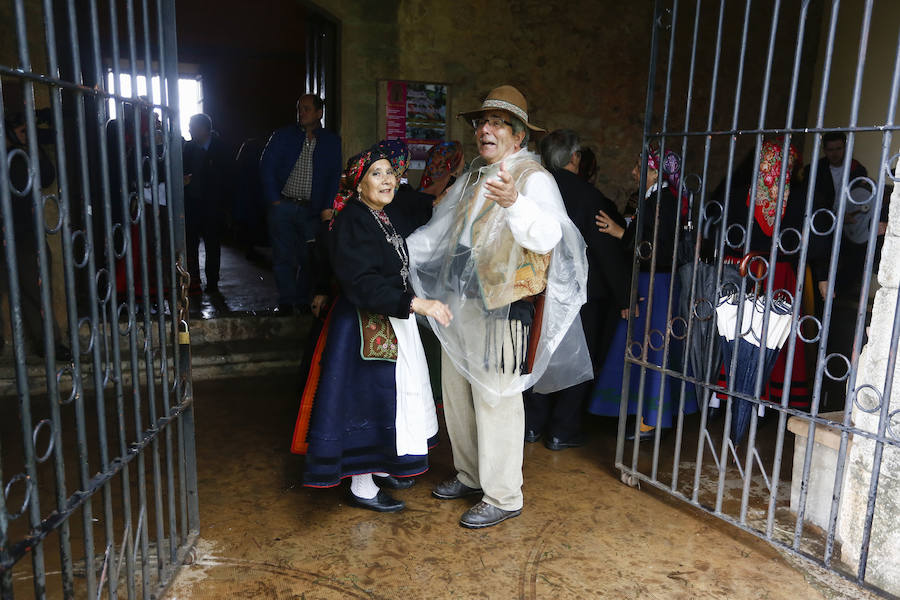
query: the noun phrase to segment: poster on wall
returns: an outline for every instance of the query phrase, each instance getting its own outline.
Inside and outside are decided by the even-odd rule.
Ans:
[[[447,86],[443,84],[400,81],[387,81],[386,119],[386,139],[404,139],[410,150],[411,156],[410,169],[416,170],[424,169],[427,152],[434,144],[447,140]]]

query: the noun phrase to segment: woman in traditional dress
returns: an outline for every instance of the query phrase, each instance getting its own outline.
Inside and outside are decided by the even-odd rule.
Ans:
[[[637,219],[633,219],[626,228],[610,216],[601,212],[596,220],[600,230],[621,239],[625,246],[632,249],[637,243],[640,262],[637,299],[631,341],[626,344],[627,330],[626,311],[613,339],[597,381],[589,407],[591,413],[603,416],[618,416],[621,402],[626,345],[629,351],[640,357],[645,335],[649,333],[649,342],[644,359],[648,362],[673,370],[680,370],[682,357],[682,343],[670,336],[667,363],[663,365],[664,345],[670,319],[677,317],[679,291],[677,279],[673,277],[676,242],[676,224],[679,211],[685,212],[686,206],[679,196],[680,157],[668,150],[661,161],[657,148],[650,147],[647,158],[648,164],[645,195],[643,231],[637,232]],[[667,428],[672,426],[674,410],[678,408],[678,395],[680,388],[675,379],[665,377],[657,370],[645,369],[642,383],[640,368],[633,364],[629,384],[628,415],[636,415],[639,396],[643,382],[643,401],[638,435],[643,439],[652,437],[656,426]],[[686,387],[684,414],[696,412],[697,406],[692,389]],[[631,172],[636,181],[640,181],[640,163]],[[655,252],[655,269],[651,271],[650,248]],[[670,291],[673,285],[671,315],[668,306]],[[658,220],[658,229],[654,240],[654,220]]]
[[[409,478],[428,470],[427,451],[438,427],[425,358],[413,313],[430,316],[445,327],[452,318],[449,308],[442,302],[415,297],[409,282],[409,261],[405,241],[394,226],[390,207],[399,181],[389,156],[382,148],[374,147],[352,159],[342,179],[342,189],[335,200],[336,215],[328,242],[332,267],[341,292],[327,316],[323,334],[317,344],[292,443],[292,452],[306,454],[303,484],[310,487],[334,487],[344,478],[352,478],[348,498],[352,505],[381,512],[399,511],[406,505],[379,488],[386,487],[401,489],[410,486]]]
[[[760,151],[757,179],[753,182],[754,156],[752,152],[733,174],[731,192],[728,199],[729,212],[724,261],[727,265],[739,265],[744,257],[745,239],[742,231],[746,228],[749,211],[752,215],[749,233],[749,253],[761,255],[768,262],[773,240],[779,187],[782,169],[784,137],[762,142]],[[805,216],[806,184],[799,175],[802,161],[799,151],[793,144],[789,144],[781,210],[779,231],[794,230],[796,236],[791,233],[782,236],[783,242],[777,253],[774,268],[773,293],[777,295],[783,290],[793,297],[797,282],[796,272],[800,237]],[[802,339],[798,337],[788,389],[788,406],[808,411],[810,407],[810,392],[807,379],[805,352]],[[785,392],[788,348],[787,342],[781,349],[768,382],[763,382],[762,399],[781,403]],[[726,372],[730,370],[730,364],[724,364],[719,370],[718,382],[724,389],[728,387]],[[724,185],[712,195],[715,200],[725,202]],[[719,393],[711,402],[711,407],[719,407],[718,400],[726,397]],[[755,259],[750,266],[765,270],[762,261]],[[810,258],[823,250],[810,246]],[[752,293],[754,281],[748,277],[747,291]],[[764,282],[768,280],[768,272],[760,273]]]

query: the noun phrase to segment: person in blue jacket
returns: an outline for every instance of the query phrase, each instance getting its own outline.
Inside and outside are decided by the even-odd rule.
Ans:
[[[260,172],[268,214],[269,233],[272,246],[274,274],[279,295],[279,310],[290,313],[295,306],[308,307],[310,299],[308,287],[310,254],[307,243],[315,239],[318,224],[323,220],[331,218],[331,203],[337,192],[342,170],[341,140],[339,136],[321,126],[324,104],[322,99],[312,94],[305,94],[297,101],[297,124],[278,129],[271,136],[260,159]]]

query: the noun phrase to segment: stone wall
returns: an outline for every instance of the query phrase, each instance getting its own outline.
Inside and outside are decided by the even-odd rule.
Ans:
[[[862,388],[857,404],[853,406],[852,420],[855,427],[873,433],[878,433],[883,404],[887,402],[886,435],[891,439],[900,440],[900,416],[894,413],[900,410],[900,372],[896,360],[889,352],[900,284],[900,186],[894,186],[887,229],[878,276],[880,287],[876,293],[868,341],[859,358],[859,371],[856,387],[871,386],[883,395],[887,375],[893,372],[893,388],[887,396],[880,400],[869,388]],[[900,450],[895,446],[884,445],[868,554],[867,581],[891,594],[900,595],[900,570],[897,565],[900,551]],[[855,436],[849,449],[841,504],[838,535],[843,541],[842,560],[855,568],[859,559],[877,443],[870,439]],[[895,175],[900,178],[900,164]],[[875,412],[863,411],[862,407]]]
[[[450,3],[415,0],[381,3],[364,0],[340,0],[327,3],[327,9],[342,23],[341,78],[343,105],[342,126],[345,154],[351,154],[376,141],[376,86],[380,79],[400,79],[449,83],[452,114],[478,106],[491,87],[508,82],[520,88],[528,99],[531,120],[547,129],[573,128],[595,149],[600,163],[599,188],[621,205],[635,186],[629,174],[640,151],[650,55],[652,2],[625,3],[609,0],[586,3],[529,0],[492,4],[468,0]],[[743,86],[735,93],[744,13],[739,3],[727,3],[712,123],[718,129],[730,127],[736,95],[740,97],[738,127],[755,128],[759,119],[762,84],[772,11],[755,10],[750,13],[750,33],[746,48]],[[797,14],[791,8],[778,22],[773,76],[764,123],[769,126],[784,126],[790,87],[790,70],[796,43]],[[699,52],[694,77],[691,129],[705,128],[712,94],[712,74],[718,7],[703,2],[698,37]],[[676,24],[676,46],[671,77],[670,130],[683,130],[689,73],[690,45],[694,27],[695,3],[682,1]],[[662,33],[654,116],[658,126],[664,107],[665,71],[671,27],[671,15]],[[712,148],[710,180],[714,186],[724,173],[726,144],[718,143]],[[819,13],[810,14],[803,60],[815,60]],[[798,87],[797,122],[805,122],[811,73],[803,73]],[[475,154],[470,128],[455,119],[450,128],[451,137],[464,141],[468,160]],[[693,140],[688,149],[687,170],[699,172],[702,165],[702,138]],[[736,161],[754,144],[753,136],[740,137]],[[680,152],[682,138],[666,141]]]

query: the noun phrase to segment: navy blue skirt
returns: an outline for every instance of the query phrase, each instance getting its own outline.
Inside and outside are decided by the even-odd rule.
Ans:
[[[363,359],[361,354],[360,327],[356,308],[341,296],[334,307],[321,364],[321,373],[310,419],[303,485],[311,487],[334,487],[344,478],[365,473],[384,472],[397,477],[407,477],[421,474],[428,469],[427,455],[396,456],[396,403],[395,362]]]
[[[618,417],[620,412],[625,361],[627,329],[627,321],[621,320],[604,362],[595,381],[595,386],[588,408],[589,412],[597,415]],[[680,380],[651,369],[645,369],[643,394],[642,415],[645,424],[655,426],[659,417],[662,428],[671,428],[679,405],[681,386]],[[670,286],[675,286],[673,301],[677,304],[679,291],[678,281],[669,273],[656,273],[653,297],[653,311],[648,324],[646,300],[640,303],[640,314],[634,321],[632,341],[643,342],[645,333],[648,327],[653,331],[651,342],[655,347],[660,347],[668,327],[666,316]],[[640,388],[641,367],[631,364],[627,414],[636,415]],[[683,343],[671,338],[666,368],[680,370],[682,363]],[[687,415],[698,411],[693,385],[686,385],[683,412]],[[649,294],[650,273],[640,272],[638,283],[639,297],[647,298]],[[663,350],[648,349],[647,362],[662,366]]]

